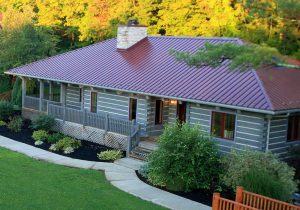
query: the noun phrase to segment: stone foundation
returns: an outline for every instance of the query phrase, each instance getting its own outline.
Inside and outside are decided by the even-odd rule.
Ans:
[[[30,120],[36,116],[40,115],[40,112],[36,110],[26,108],[22,108],[22,116],[24,119],[28,119]]]

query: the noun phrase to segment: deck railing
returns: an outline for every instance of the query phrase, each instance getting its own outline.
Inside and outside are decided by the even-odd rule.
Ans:
[[[40,99],[35,97],[29,96],[25,96],[24,105],[25,108],[33,109],[35,110],[39,110],[40,103]]]
[[[127,153],[131,152],[133,148],[137,146],[139,142],[139,125],[135,121],[131,121],[117,117],[118,116],[111,115],[104,112],[92,113],[85,110],[80,110],[64,106],[60,103],[43,99],[41,101],[39,98],[28,96],[25,97],[24,106],[26,108],[32,109],[44,112],[54,117],[54,118],[83,125],[84,126],[88,126],[104,130],[108,132],[112,132],[128,136],[128,142]]]
[[[124,135],[131,136],[137,129],[138,125],[133,121],[117,118],[104,112],[92,113],[85,110],[77,110],[72,108],[55,105],[50,103],[48,110],[48,114],[58,119],[84,125],[84,126],[88,126],[98,128],[104,130],[108,132],[112,132]]]
[[[284,202],[264,196],[250,192],[244,190],[243,187],[237,187],[236,193],[236,197],[235,201],[230,200],[225,198],[221,198],[220,193],[214,193],[213,196],[213,201],[212,210],[300,210],[300,206],[293,205],[289,203]]]
[[[42,110],[41,111],[46,113],[48,110],[48,108],[49,104],[60,105],[62,104],[59,102],[52,101],[44,99],[36,98],[38,97],[29,96],[25,96],[24,105],[25,108],[33,109],[38,111]]]
[[[224,198],[223,199],[220,195],[220,193],[214,193],[213,196],[213,201],[212,210],[260,210],[253,207],[245,205],[241,203],[240,203]]]
[[[243,187],[237,187],[236,196],[236,202],[238,202],[243,204],[249,206],[262,210],[276,209],[277,210],[300,210],[300,206],[297,206],[284,202],[274,199],[264,196],[260,195],[250,192],[244,190]]]

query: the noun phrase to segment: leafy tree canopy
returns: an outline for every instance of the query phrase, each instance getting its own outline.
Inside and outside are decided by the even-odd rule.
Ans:
[[[254,44],[248,44],[242,45],[231,43],[226,43],[217,45],[206,42],[203,47],[199,48],[196,53],[193,54],[189,52],[182,52],[174,50],[175,49],[170,50],[170,54],[174,56],[179,61],[185,61],[188,65],[197,67],[206,66],[216,67],[222,64],[224,61],[229,60],[231,61],[230,66],[231,69],[236,69],[237,67],[242,71],[252,68],[257,68],[263,65],[274,64],[284,61],[284,57],[280,54],[276,48],[268,47],[264,45],[262,46]]]
[[[35,61],[56,54],[56,46],[58,42],[58,38],[53,35],[53,31],[50,29],[42,27],[36,27],[31,24],[25,24],[17,28],[10,30],[4,30],[0,31],[0,73],[11,68],[15,67]]]
[[[140,23],[149,26],[148,31],[151,35],[205,36],[215,36],[238,37],[257,44],[265,44],[271,47],[278,49],[280,53],[300,58],[300,0],[211,0],[207,1],[201,0],[91,0],[83,0],[79,1],[69,0],[0,0],[0,10],[4,15],[4,19],[2,25],[7,28],[18,23],[15,19],[21,20],[28,19],[40,26],[50,27],[60,36],[63,41],[59,46],[67,50],[75,48],[116,36],[116,27],[118,23],[126,23],[129,18],[133,17],[138,19]]]

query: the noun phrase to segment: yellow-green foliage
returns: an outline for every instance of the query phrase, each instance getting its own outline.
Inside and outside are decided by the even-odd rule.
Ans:
[[[49,135],[47,131],[41,130],[37,130],[39,131],[34,131],[32,137],[35,141],[46,141],[48,139]]]
[[[113,161],[120,159],[123,157],[123,154],[121,150],[110,150],[102,152],[97,155],[100,160],[104,160]]]
[[[8,124],[5,122],[0,120],[0,128],[2,126],[6,126]]]
[[[201,0],[134,0],[83,0],[79,1],[69,0],[46,0],[42,1],[20,0],[0,0],[0,9],[4,14],[4,19],[2,24],[5,29],[12,29],[30,21],[38,24],[35,25],[49,27],[57,30],[57,34],[61,34],[66,43],[70,42],[71,47],[82,44],[81,42],[88,43],[108,38],[116,35],[116,27],[119,22],[126,23],[129,18],[137,18],[141,24],[149,26],[148,32],[152,35],[208,36],[216,36],[239,37],[258,44],[265,43],[272,47],[276,47],[282,54],[293,54],[300,57],[299,45],[299,35],[300,1],[273,0],[246,0],[242,1],[226,0],[211,0],[207,1]]]
[[[68,148],[78,149],[81,145],[81,141],[75,139],[70,137],[66,137],[58,141],[55,145],[55,149],[58,150],[66,150]]]

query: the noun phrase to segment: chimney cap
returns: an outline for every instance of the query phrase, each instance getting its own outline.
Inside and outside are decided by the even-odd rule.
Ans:
[[[139,25],[139,24],[138,20],[134,19],[128,21],[128,26],[135,26]]]

